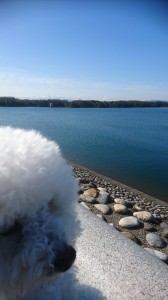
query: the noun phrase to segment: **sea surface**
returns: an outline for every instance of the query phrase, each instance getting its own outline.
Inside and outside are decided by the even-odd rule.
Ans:
[[[36,129],[49,138],[58,142],[65,158],[103,174],[158,198],[168,202],[168,108],[123,108],[101,109],[83,108],[77,109],[31,107],[29,108],[20,108],[0,107],[0,126],[7,125],[29,129]]]

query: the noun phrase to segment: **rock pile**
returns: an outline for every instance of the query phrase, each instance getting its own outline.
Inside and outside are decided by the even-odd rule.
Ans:
[[[79,195],[79,202],[90,210],[103,220],[107,222],[112,226],[117,229],[125,236],[140,245],[144,246],[145,249],[163,261],[168,264],[168,205],[166,204],[163,206],[154,202],[150,201],[142,195],[136,194],[132,191],[120,186],[113,184],[112,180],[84,168],[80,166],[71,164],[73,169],[74,174],[78,179],[80,188]]]

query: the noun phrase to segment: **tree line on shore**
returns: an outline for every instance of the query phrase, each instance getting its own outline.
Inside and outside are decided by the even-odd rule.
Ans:
[[[0,97],[0,106],[24,107],[54,107],[75,108],[121,108],[142,107],[168,107],[168,101],[155,100],[151,101],[131,100],[106,101],[90,100],[73,100],[73,101],[57,99],[44,99],[46,100],[38,99],[34,100],[26,99],[20,99],[13,97]]]

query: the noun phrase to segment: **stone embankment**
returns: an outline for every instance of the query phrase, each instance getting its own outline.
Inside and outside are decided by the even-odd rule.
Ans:
[[[130,239],[149,252],[168,264],[168,204],[164,202],[138,191],[104,176],[80,166],[71,162],[67,162],[72,166],[74,175],[79,181],[80,190],[79,193],[79,202],[85,207],[93,212],[100,218],[119,231],[126,237]]]

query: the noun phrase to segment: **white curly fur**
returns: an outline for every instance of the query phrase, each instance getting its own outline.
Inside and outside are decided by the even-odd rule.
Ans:
[[[54,263],[59,258],[59,254],[62,252],[70,245],[74,246],[77,233],[79,229],[78,223],[76,219],[76,205],[78,184],[72,175],[72,170],[65,162],[61,155],[60,149],[56,143],[48,140],[39,133],[32,130],[28,131],[20,129],[15,129],[8,127],[1,127],[0,130],[0,299],[11,300],[48,300],[46,299],[56,300],[75,299],[74,284],[75,286],[75,274],[73,268],[69,270],[61,275]],[[17,222],[21,225],[13,231],[8,231]]]

